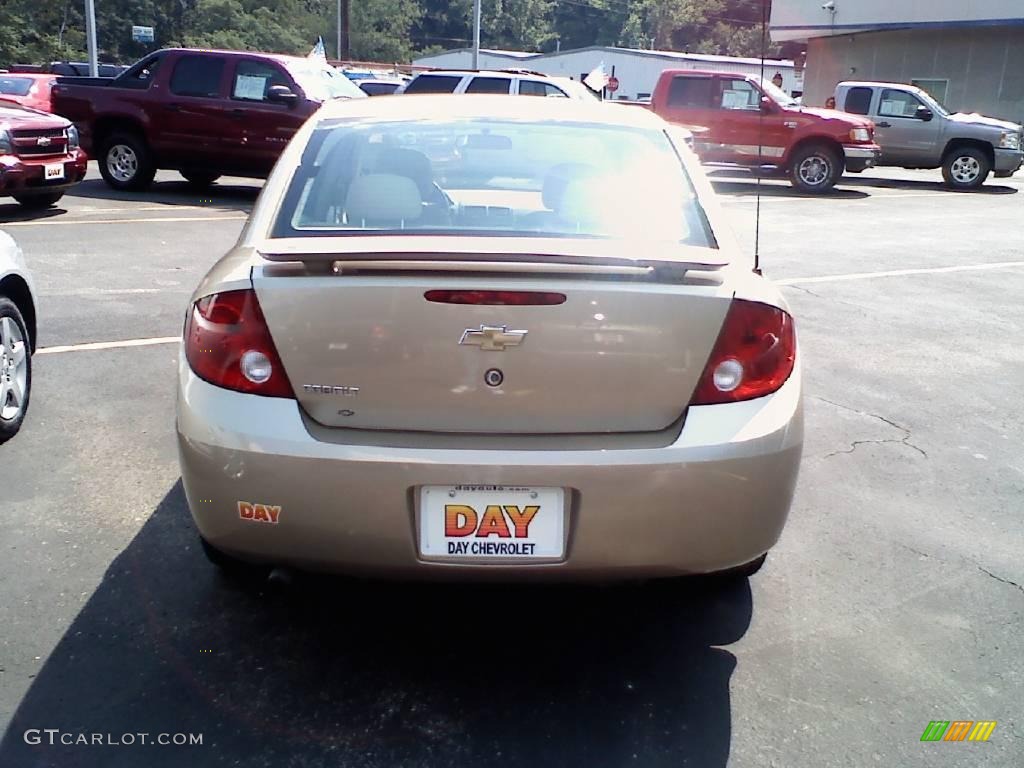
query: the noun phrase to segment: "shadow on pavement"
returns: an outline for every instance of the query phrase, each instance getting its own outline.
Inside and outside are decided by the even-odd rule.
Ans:
[[[212,208],[246,211],[250,211],[263,186],[257,179],[248,184],[245,179],[232,184],[232,180],[219,181],[205,190],[198,190],[183,180],[157,180],[144,191],[121,191],[113,189],[100,179],[93,178],[85,180],[68,191],[68,197],[114,201],[159,203],[171,205],[208,205]]]
[[[199,550],[179,482],[174,486],[130,545],[111,565],[99,587],[66,632],[23,699],[0,745],[0,766],[31,767],[209,765],[282,766],[624,766],[726,766],[732,733],[729,686],[736,658],[715,646],[736,641],[749,627],[752,608],[747,582],[714,590],[700,582],[607,587],[380,584],[322,577],[304,579],[285,593],[229,585],[208,565]],[[22,734],[32,728],[91,734],[202,733],[202,746],[71,746],[27,745]]]
[[[13,201],[9,203],[0,203],[0,224],[6,223],[28,221],[36,221],[60,216],[68,212],[58,204],[53,207],[40,210],[30,210]]]
[[[942,180],[939,171],[935,171],[937,181],[924,181],[909,179],[895,179],[846,174],[840,182],[841,184],[873,188],[918,191],[952,192],[956,191],[946,186]],[[978,190],[961,192],[964,194],[988,194],[992,195],[1007,194],[1016,194],[1019,190],[1014,187],[1000,184],[1004,180],[991,178]]]
[[[777,183],[762,183],[759,188],[761,197],[784,198],[803,198],[849,200],[857,200],[869,197],[869,193],[840,187],[835,187],[823,193],[815,194],[804,193],[786,184],[778,184],[778,177],[773,177],[769,180]],[[754,197],[758,192],[758,186],[754,177],[747,175],[743,181],[731,179],[726,181],[718,173],[709,175],[716,193],[734,197]]]

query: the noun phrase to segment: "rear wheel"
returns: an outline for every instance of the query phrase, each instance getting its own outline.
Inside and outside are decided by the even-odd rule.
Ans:
[[[213,185],[220,176],[219,174],[196,171],[180,171],[180,173],[185,179],[191,187],[198,189],[206,189]]]
[[[9,299],[0,296],[0,445],[15,436],[23,423],[29,403],[31,384],[31,341],[23,318],[17,306]]]
[[[942,168],[943,177],[947,185],[957,190],[975,190],[982,186],[990,173],[992,164],[984,151],[970,145],[952,149],[946,155]]]
[[[816,194],[824,192],[832,188],[843,173],[843,162],[834,150],[823,144],[812,144],[797,149],[794,153],[789,166],[789,173],[791,184],[800,191]]]
[[[151,151],[143,138],[133,133],[115,133],[106,139],[99,157],[99,167],[101,174],[108,185],[117,190],[141,190],[148,186],[153,180],[156,170]]]
[[[56,192],[17,194],[13,196],[15,200],[25,208],[31,210],[41,210],[54,206],[64,195],[64,191]]]

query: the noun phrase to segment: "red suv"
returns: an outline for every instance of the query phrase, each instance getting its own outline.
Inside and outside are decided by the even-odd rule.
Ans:
[[[877,164],[881,149],[874,141],[874,124],[869,120],[833,110],[803,107],[772,83],[744,74],[683,70],[666,70],[661,74],[652,98],[651,109],[668,121],[684,125],[695,134],[695,149],[702,161],[754,167],[770,166],[787,174],[794,187],[806,192],[819,193],[831,189],[845,171],[856,173]]]
[[[77,130],[68,120],[9,102],[0,100],[0,196],[11,196],[25,207],[44,208],[55,204],[70,186],[80,181],[86,175],[87,157],[80,148]]]
[[[222,175],[266,177],[296,130],[326,101],[338,98],[366,98],[366,94],[342,74],[322,60],[248,52],[178,49],[164,49],[148,56],[114,79],[61,77],[53,90],[54,111],[68,118],[80,128],[84,145],[97,160],[104,180],[116,190],[142,189],[152,182],[157,169],[177,169],[193,186],[206,187]]]

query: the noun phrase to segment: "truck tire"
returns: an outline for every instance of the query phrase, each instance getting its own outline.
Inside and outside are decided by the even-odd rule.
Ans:
[[[179,171],[180,175],[186,180],[191,187],[198,190],[203,190],[207,189],[215,183],[220,176],[219,174],[196,171]]]
[[[807,144],[795,150],[789,164],[789,175],[792,186],[805,193],[818,194],[828,191],[834,186],[843,173],[843,161],[834,150],[824,144]]]
[[[972,146],[963,146],[954,148],[947,152],[942,165],[942,174],[947,186],[959,190],[976,190],[982,186],[991,171],[992,164],[984,151]]]
[[[64,191],[54,191],[56,192],[34,193],[23,193],[13,195],[14,199],[25,208],[29,210],[43,210],[56,204],[64,195]]]
[[[151,151],[143,138],[133,133],[114,133],[104,140],[98,162],[100,171],[103,178],[110,187],[117,190],[140,190],[146,188],[153,180],[156,170]]]
[[[32,381],[31,340],[24,319],[16,304],[6,297],[0,296],[0,444],[7,442],[19,431],[28,410]]]

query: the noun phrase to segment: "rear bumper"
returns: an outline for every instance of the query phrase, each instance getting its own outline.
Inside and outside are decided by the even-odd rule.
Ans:
[[[80,149],[67,154],[50,157],[29,158],[8,155],[0,156],[0,196],[36,191],[41,192],[65,189],[83,180],[87,170],[87,155]],[[64,174],[62,179],[47,181],[45,177],[45,167],[59,164],[63,166]]]
[[[401,446],[325,442],[312,437],[295,401],[241,394],[214,387],[194,375],[185,363],[180,363],[177,422],[182,479],[192,515],[202,535],[216,547],[246,559],[307,569],[418,578],[607,579],[664,576],[720,570],[750,561],[774,546],[787,519],[804,439],[799,367],[777,394],[745,403],[691,408],[681,432],[661,448],[620,447],[612,436],[603,450],[559,449],[556,437],[549,450],[454,447],[430,444],[431,437],[395,436]],[[565,560],[536,563],[489,564],[425,561],[418,554],[418,489],[424,485],[453,485],[466,483],[561,487],[567,489],[568,518]],[[239,518],[238,502],[280,506],[279,524],[267,525]]]
[[[854,172],[861,171],[867,168],[877,166],[881,157],[881,148],[877,145],[844,145],[843,149],[845,158],[846,169]]]
[[[1024,151],[1020,150],[999,149],[995,149],[993,170],[998,173],[1012,173],[1017,171],[1024,163]]]

